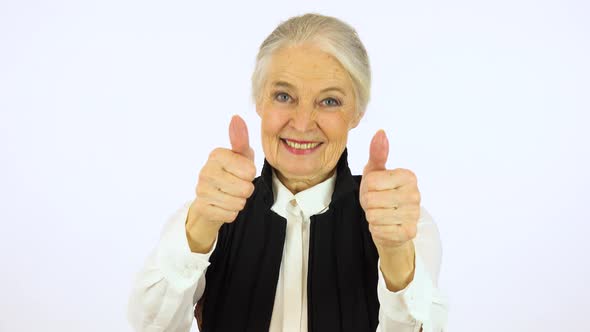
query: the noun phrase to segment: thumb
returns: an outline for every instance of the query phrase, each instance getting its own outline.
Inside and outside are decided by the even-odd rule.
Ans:
[[[385,165],[387,161],[389,149],[389,143],[385,133],[383,130],[379,130],[374,136],[371,142],[370,148],[369,159],[364,169],[363,174],[364,175],[372,171],[385,170]]]
[[[231,120],[229,127],[229,132],[231,147],[232,151],[242,155],[253,161],[254,161],[254,152],[251,148],[249,144],[249,138],[247,126],[243,119],[239,115],[234,115]]]

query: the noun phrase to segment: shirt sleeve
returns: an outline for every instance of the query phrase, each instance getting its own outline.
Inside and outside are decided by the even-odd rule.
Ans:
[[[418,223],[417,237],[413,240],[415,247],[415,265],[414,278],[404,289],[394,292],[388,290],[385,283],[384,277],[379,267],[378,298],[380,303],[378,331],[383,332],[389,331],[410,332],[419,332],[421,327],[424,332],[442,332],[446,331],[448,312],[448,299],[442,293],[437,285],[441,262],[442,250],[439,232],[434,220],[422,206],[421,213]]]
[[[209,262],[209,258],[216,245],[217,240],[209,253],[204,254],[194,253],[190,250],[185,230],[185,224],[189,208],[192,201],[188,201],[171,216],[162,231],[159,243],[151,252],[144,265],[136,276],[128,303],[128,320],[135,331],[168,331],[186,332],[190,330],[194,317],[194,306],[203,294],[205,287],[205,275]]]

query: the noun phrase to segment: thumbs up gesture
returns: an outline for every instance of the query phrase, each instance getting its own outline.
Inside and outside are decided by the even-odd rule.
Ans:
[[[412,171],[400,168],[391,170],[385,169],[389,150],[389,143],[384,131],[380,130],[373,137],[370,147],[369,160],[364,169],[360,187],[360,202],[365,214],[373,240],[381,255],[385,250],[400,248],[406,244],[416,236],[417,230],[417,224],[420,214],[420,193],[418,189],[416,176]]]
[[[230,223],[235,220],[239,212],[244,208],[246,201],[252,194],[254,190],[253,181],[256,175],[256,170],[254,160],[254,150],[250,147],[247,127],[243,119],[236,115],[232,117],[229,127],[229,133],[231,149],[217,148],[211,152],[207,161],[201,170],[196,188],[196,197],[190,206],[185,228],[190,247],[193,252],[205,253],[209,251],[215,240],[219,229],[223,223]]]

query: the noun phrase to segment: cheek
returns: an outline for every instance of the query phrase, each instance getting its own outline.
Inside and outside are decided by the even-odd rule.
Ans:
[[[262,114],[262,121],[261,123],[263,131],[266,134],[270,134],[276,132],[279,127],[280,120],[277,115],[277,112],[270,109],[266,109]]]
[[[336,143],[345,144],[346,138],[347,140],[349,119],[339,114],[331,114],[322,119],[320,126],[323,130],[325,134],[332,143]]]
[[[270,142],[277,140],[278,142],[278,137],[284,127],[288,122],[288,117],[286,113],[279,110],[267,109],[263,114],[261,121],[261,126],[263,138],[265,141]]]

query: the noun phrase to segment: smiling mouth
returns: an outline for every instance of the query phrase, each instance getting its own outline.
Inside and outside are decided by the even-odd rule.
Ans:
[[[288,140],[290,139],[281,138],[281,142],[282,141],[288,146],[294,149],[301,150],[310,150],[314,149],[320,145],[324,143],[321,142],[303,141]]]

